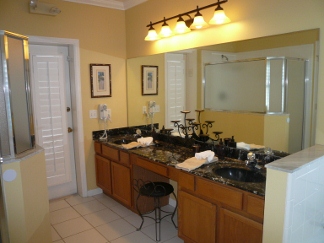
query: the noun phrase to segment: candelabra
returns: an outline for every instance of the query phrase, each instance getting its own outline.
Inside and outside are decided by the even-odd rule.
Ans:
[[[202,124],[200,118],[201,113],[205,110],[194,110],[199,113],[198,114],[198,120],[197,122],[193,121],[196,119],[191,118],[187,118],[187,114],[191,112],[189,111],[182,111],[180,112],[184,114],[184,124],[181,124],[179,120],[174,121],[170,121],[174,123],[174,126],[178,128],[179,135],[181,136],[181,131],[183,135],[184,134],[185,138],[188,138],[190,134],[194,139],[205,142],[209,139],[208,128],[212,128],[214,121],[210,121],[210,120],[206,121]],[[214,132],[216,137],[216,139],[212,139],[217,141],[219,139],[219,135],[223,132]]]
[[[204,110],[196,110],[194,111],[198,112],[198,123],[196,123],[197,127],[196,129],[198,130],[198,129],[200,130],[199,134],[202,135],[200,134],[208,135],[208,128],[212,128],[212,123],[213,125],[214,121],[205,121],[205,123],[201,123],[200,118],[201,111],[202,112],[204,112]],[[206,131],[204,134],[203,129],[206,129]]]
[[[186,118],[187,114],[191,112],[189,111],[182,111],[180,112],[184,114],[184,124],[179,123],[180,121],[178,120],[170,121],[174,123],[174,126],[178,128],[179,135],[181,136],[181,131],[184,135],[186,139],[187,138],[189,137],[189,133],[190,131],[194,132],[194,129],[195,125],[193,123],[194,119],[190,118]]]

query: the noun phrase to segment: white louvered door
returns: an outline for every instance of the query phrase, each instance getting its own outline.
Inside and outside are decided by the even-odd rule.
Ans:
[[[36,143],[45,149],[45,154],[48,186],[49,190],[49,199],[56,198],[75,193],[77,192],[73,143],[72,134],[68,133],[68,128],[72,126],[72,116],[67,107],[71,107],[69,73],[67,57],[68,52],[66,47],[59,47],[55,46],[49,47],[35,45],[30,47],[31,77],[33,99],[34,107],[35,135]]]
[[[183,115],[180,111],[185,109],[186,94],[185,77],[185,60],[183,54],[166,54],[166,114],[166,119],[165,123],[167,128],[174,128],[174,123],[170,122],[173,120],[181,120],[181,123],[183,123]]]

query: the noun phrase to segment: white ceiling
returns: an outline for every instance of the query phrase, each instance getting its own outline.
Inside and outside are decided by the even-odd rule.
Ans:
[[[137,5],[147,1],[148,0],[63,0],[65,1],[83,4],[87,4],[97,6],[108,8],[123,10],[125,10],[133,7]]]

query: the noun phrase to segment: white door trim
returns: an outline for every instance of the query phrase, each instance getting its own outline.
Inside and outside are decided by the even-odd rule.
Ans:
[[[78,194],[83,197],[88,197],[87,192],[86,169],[85,165],[84,144],[83,124],[82,107],[81,88],[80,65],[79,40],[75,39],[56,38],[48,37],[29,36],[29,43],[32,44],[55,45],[67,45],[69,50],[69,55],[74,61],[70,62],[71,82],[71,91],[72,107],[71,109],[73,117],[73,130],[74,150],[76,169],[77,182],[77,186]]]

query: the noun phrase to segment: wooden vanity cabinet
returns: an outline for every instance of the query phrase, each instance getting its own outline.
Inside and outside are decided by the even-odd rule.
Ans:
[[[131,194],[131,176],[130,169],[127,167],[118,163],[112,161],[111,164],[111,169],[112,189],[112,195],[119,201],[123,203],[123,204],[131,207],[132,203],[131,204],[132,199]]]
[[[218,242],[227,243],[262,243],[262,234],[263,226],[262,224],[226,209],[220,208],[219,216],[220,220],[219,227],[219,238]]]
[[[134,211],[136,211],[135,203],[137,198],[138,193],[133,187],[133,180],[152,181],[169,181],[169,178],[178,181],[178,235],[187,243],[262,243],[263,224],[264,198],[248,192],[232,187],[183,171],[158,163],[126,151],[118,149],[114,147],[95,142],[95,148],[96,154],[95,159],[96,167],[97,185],[106,193]],[[139,197],[138,203],[141,212],[146,212],[152,210],[153,198]],[[168,198],[164,198],[161,202],[162,205],[168,205]]]
[[[178,229],[179,235],[185,242],[189,242],[206,243],[216,242],[216,205],[192,195],[183,191],[178,191]]]
[[[127,152],[105,145],[99,143],[101,146],[101,150],[99,147],[97,142],[95,142],[96,160],[95,158],[96,168],[96,175],[97,185],[107,194],[111,196],[126,206],[132,208],[132,195],[131,172],[129,154]]]
[[[262,243],[264,199],[263,198],[248,192],[231,187],[188,173],[182,171],[179,172],[178,191],[178,212],[179,236],[187,243],[196,243],[200,242],[217,243]]]
[[[101,156],[97,155],[95,155],[95,159],[96,177],[96,183],[98,187],[102,189],[105,194],[109,194],[110,195],[112,194],[111,177],[111,161]]]

